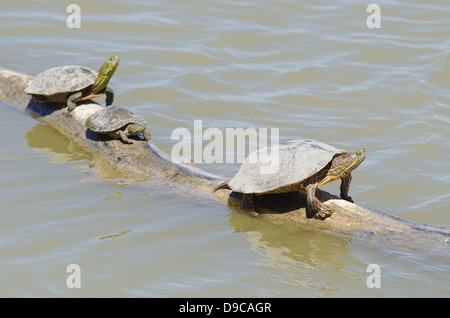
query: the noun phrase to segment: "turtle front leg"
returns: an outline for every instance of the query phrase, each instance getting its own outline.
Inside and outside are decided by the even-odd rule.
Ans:
[[[333,211],[326,207],[319,201],[315,195],[317,187],[317,184],[309,184],[306,188],[307,198],[307,202],[306,213],[308,218],[313,218],[311,217],[317,218],[323,220],[331,216],[333,212]]]
[[[254,194],[243,194],[241,204],[239,207],[240,209],[244,209],[248,211],[249,211],[252,216],[256,216],[259,215],[254,206],[253,200],[254,196]]]
[[[129,144],[133,144],[134,142],[134,141],[128,138],[128,137],[123,130],[119,130],[118,133],[122,141]]]
[[[114,92],[111,88],[107,87],[106,86],[105,92],[106,98],[105,102],[106,106],[112,105],[114,100]]]
[[[70,95],[67,101],[68,111],[69,112],[73,111],[76,107],[76,103],[82,96],[82,92],[77,92]]]
[[[352,177],[350,173],[347,177],[341,179],[340,193],[340,197],[343,199],[353,203],[354,202],[351,196],[348,195],[348,194]]]

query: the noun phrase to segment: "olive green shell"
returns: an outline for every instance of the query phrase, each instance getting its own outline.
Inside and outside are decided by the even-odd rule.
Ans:
[[[230,181],[228,185],[233,191],[247,194],[254,193],[263,193],[270,192],[275,193],[289,191],[288,185],[297,184],[312,176],[324,168],[336,155],[348,153],[347,151],[339,149],[318,141],[306,139],[300,139],[272,145],[258,150],[249,155],[236,174]]]
[[[38,74],[31,82],[25,90],[25,93],[33,95],[40,95],[47,96],[48,101],[59,102],[63,102],[67,100],[69,94],[76,92],[88,87],[94,83],[97,75],[97,72],[89,68],[75,65],[67,65],[69,66],[55,67],[47,70]]]
[[[91,130],[95,132],[103,133],[110,132],[117,130],[131,123],[144,124],[148,123],[143,117],[124,107],[118,106],[108,106],[89,117],[86,121],[86,126]]]

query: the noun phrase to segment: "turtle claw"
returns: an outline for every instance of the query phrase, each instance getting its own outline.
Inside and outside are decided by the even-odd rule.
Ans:
[[[314,218],[318,219],[323,220],[329,217],[333,214],[333,211],[328,208],[324,207],[322,207],[322,208],[318,210],[316,214],[315,213]]]
[[[315,205],[310,205],[308,204],[306,208],[306,212],[307,218],[313,218],[323,220],[329,217],[333,214],[334,211],[325,206],[316,199]]]
[[[249,212],[251,216],[258,216],[259,214],[259,213],[255,207],[253,201],[253,195],[244,194],[240,205],[239,208],[245,210]]]
[[[342,194],[340,196],[342,199],[352,203],[354,203],[354,202],[351,196]]]

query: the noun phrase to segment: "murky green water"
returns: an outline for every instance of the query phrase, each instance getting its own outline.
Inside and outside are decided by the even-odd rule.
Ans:
[[[68,3],[52,1],[16,1],[3,4],[0,14],[0,66],[33,75],[53,66],[78,63],[96,69],[110,55],[119,54],[122,60],[110,84],[116,92],[115,104],[127,106],[149,120],[154,142],[168,154],[177,141],[170,138],[173,130],[181,126],[193,131],[195,120],[202,120],[203,128],[216,127],[223,131],[229,127],[279,128],[281,140],[309,137],[343,148],[367,150],[367,159],[354,173],[351,194],[357,203],[414,221],[449,228],[450,170],[450,59],[449,18],[450,8],[445,1],[381,1],[381,29],[368,29],[366,6],[359,1],[328,2],[324,1],[135,1],[77,1],[81,9],[81,28],[69,29],[66,24]],[[231,297],[266,297],[353,296],[449,297],[449,259],[394,249],[358,238],[313,231],[289,231],[229,208],[193,201],[160,188],[144,192],[127,180],[106,180],[90,167],[89,154],[47,126],[0,103],[0,187],[1,213],[0,238],[0,296],[70,296]],[[197,164],[200,168],[225,176],[233,176],[240,164]],[[66,284],[68,264],[79,264],[81,271],[81,289],[69,289]],[[368,264],[379,264],[381,271],[381,288],[367,288]],[[339,192],[337,183],[323,187],[333,193]]]

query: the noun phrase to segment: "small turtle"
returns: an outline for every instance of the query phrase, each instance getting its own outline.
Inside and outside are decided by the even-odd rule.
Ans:
[[[142,134],[145,140],[150,140],[151,136],[149,132],[146,131],[146,127],[147,121],[141,116],[133,112],[126,108],[119,106],[110,106],[101,110],[89,117],[86,121],[87,128],[95,132],[105,134],[113,138],[120,138],[123,142],[131,144],[135,142],[127,137],[134,136],[140,133]]]
[[[75,109],[77,101],[85,100],[106,94],[106,105],[112,105],[114,98],[114,93],[112,89],[107,86],[119,63],[119,56],[111,56],[100,68],[98,72],[86,67],[71,65],[52,68],[38,74],[31,82],[24,92],[30,94],[35,101],[40,102],[47,102],[60,103],[67,102],[69,112]]]
[[[352,198],[348,194],[351,178],[351,173],[365,158],[365,150],[349,152],[334,147],[318,141],[303,139],[272,145],[258,150],[249,155],[236,174],[227,184],[223,184],[215,189],[226,188],[243,194],[242,202],[240,207],[255,212],[252,200],[255,195],[274,193],[282,193],[298,191],[306,191],[307,203],[306,210],[307,216],[322,219],[329,217],[333,212],[322,204],[315,196],[316,188],[334,180],[341,179],[340,194],[342,199],[353,202]],[[278,168],[271,170],[266,163],[271,163],[272,168]]]

